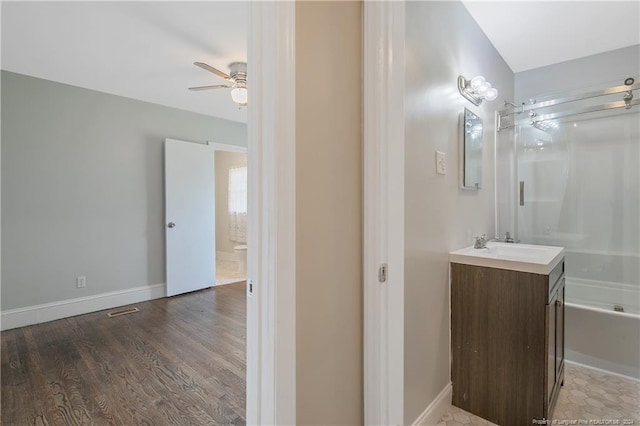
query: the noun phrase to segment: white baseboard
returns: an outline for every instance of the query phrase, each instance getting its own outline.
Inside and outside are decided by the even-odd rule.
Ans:
[[[145,301],[166,297],[166,285],[163,283],[139,287],[78,298],[9,310],[0,312],[0,330],[6,330],[50,321],[73,316]]]
[[[447,411],[451,405],[452,399],[452,387],[451,383],[448,383],[434,400],[429,405],[424,411],[412,424],[414,426],[433,426],[437,425],[441,418]]]
[[[610,368],[600,368],[593,365],[594,363],[590,357],[582,356],[574,352],[570,353],[566,350],[565,364],[572,365],[589,369],[610,375],[619,377],[637,382],[640,382],[640,378],[638,377],[640,370],[638,367],[633,368],[627,366],[623,366],[622,369],[629,374],[620,373],[621,367],[619,367],[612,369],[609,364],[605,364],[605,366]],[[572,360],[571,360],[567,358],[571,355]],[[578,359],[575,362],[573,359]]]

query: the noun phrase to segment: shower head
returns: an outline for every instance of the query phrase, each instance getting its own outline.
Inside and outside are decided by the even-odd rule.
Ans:
[[[554,130],[558,128],[559,126],[558,122],[553,120],[530,120],[529,125],[539,130],[549,133]]]
[[[628,86],[633,85],[635,81],[634,78],[630,78],[632,77],[625,79],[624,84]]]

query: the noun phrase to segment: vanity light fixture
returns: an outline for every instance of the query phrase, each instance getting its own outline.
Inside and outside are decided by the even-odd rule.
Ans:
[[[498,90],[492,86],[484,77],[480,75],[468,80],[461,75],[458,78],[458,89],[461,95],[474,104],[474,105],[479,106],[483,100],[492,101],[498,97]]]

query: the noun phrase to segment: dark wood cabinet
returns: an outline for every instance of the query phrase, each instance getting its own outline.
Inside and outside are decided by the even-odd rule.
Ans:
[[[564,261],[561,261],[549,275],[451,263],[451,322],[453,405],[503,426],[532,425],[532,420],[550,419],[564,376]]]
[[[553,412],[560,388],[564,382],[564,320],[565,280],[562,276],[551,290],[551,294],[547,308],[548,325],[547,330],[547,344],[548,348],[547,355],[547,381],[546,385],[547,393],[547,397],[545,407],[545,413],[551,414]]]

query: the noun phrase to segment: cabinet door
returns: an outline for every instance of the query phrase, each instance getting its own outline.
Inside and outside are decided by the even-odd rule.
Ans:
[[[548,331],[547,376],[547,391],[546,395],[549,406],[550,406],[557,377],[556,360],[557,334],[557,311],[556,302],[558,299],[558,294],[556,290],[551,298],[547,306],[548,324]]]
[[[555,302],[556,320],[556,358],[555,362],[556,378],[560,377],[560,371],[563,365],[564,359],[564,313],[565,285],[565,280],[563,277],[559,286]]]

